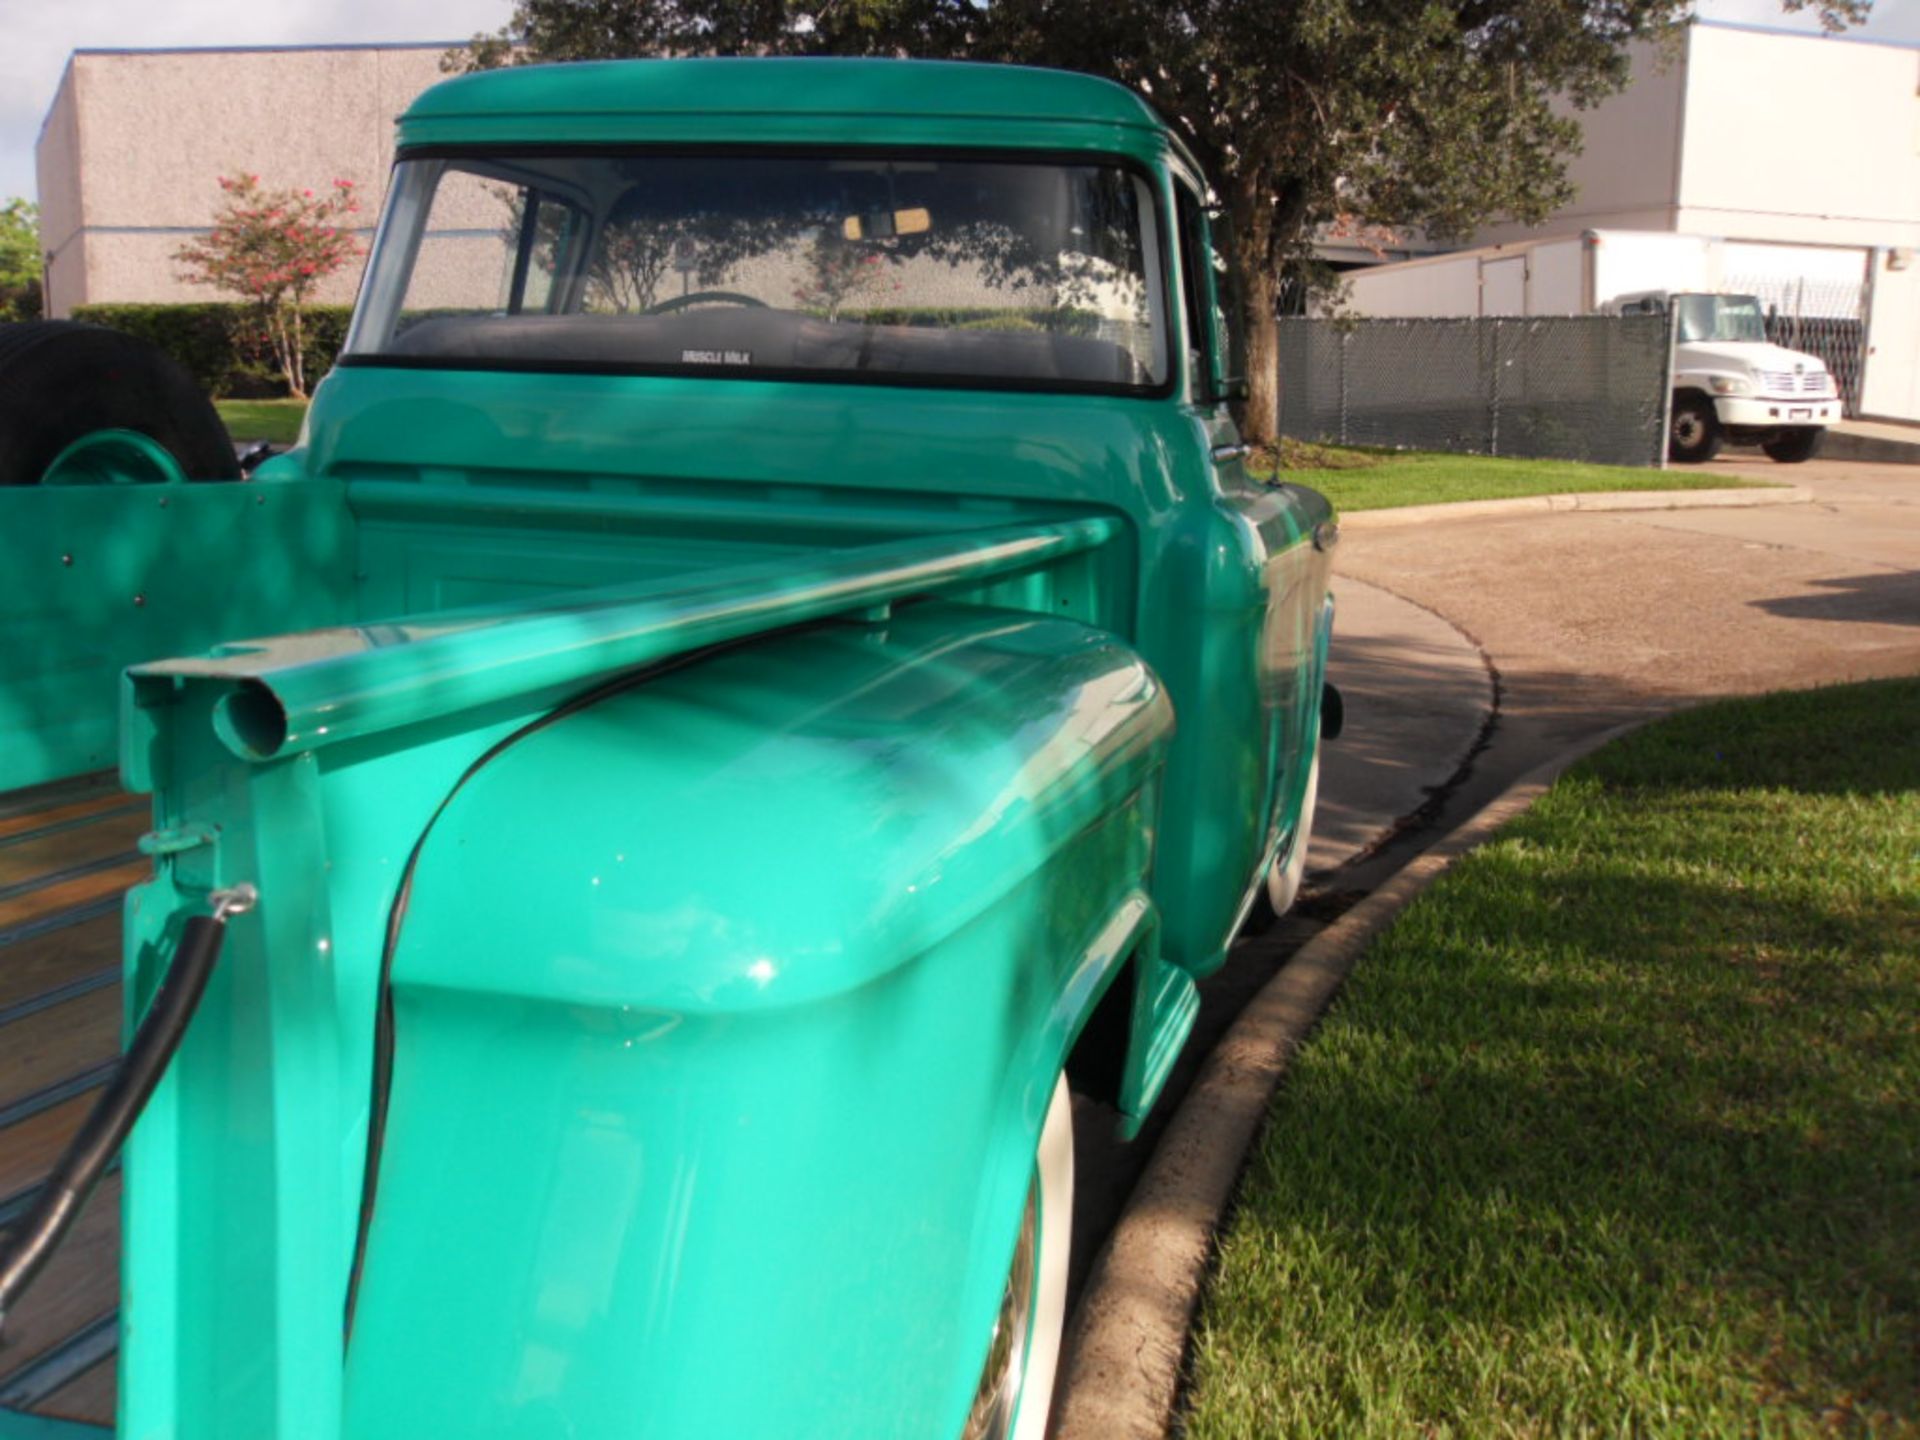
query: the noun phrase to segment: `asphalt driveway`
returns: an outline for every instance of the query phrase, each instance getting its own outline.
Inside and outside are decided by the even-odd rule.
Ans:
[[[1451,620],[1484,647],[1502,677],[1501,733],[1489,756],[1515,773],[1562,744],[1601,728],[1704,698],[1920,672],[1920,467],[1820,461],[1787,468],[1761,459],[1716,461],[1715,471],[1799,484],[1813,491],[1813,503],[1760,509],[1537,514],[1352,530],[1336,556],[1340,572],[1401,595]]]

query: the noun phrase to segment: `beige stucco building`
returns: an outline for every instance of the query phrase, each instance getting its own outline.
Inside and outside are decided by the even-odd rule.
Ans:
[[[271,187],[327,187],[336,177],[354,182],[361,196],[362,250],[375,222],[391,159],[394,120],[420,92],[443,77],[439,62],[450,46],[442,42],[416,45],[166,50],[80,50],[72,55],[35,147],[49,310],[56,318],[87,302],[229,299],[180,279],[172,253],[207,227],[221,200],[219,176],[248,171]],[[359,281],[358,265],[327,280],[321,300],[349,302]]]

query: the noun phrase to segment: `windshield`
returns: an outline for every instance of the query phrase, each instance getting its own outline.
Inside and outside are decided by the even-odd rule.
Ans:
[[[1742,341],[1766,341],[1764,317],[1758,299],[1748,295],[1686,294],[1675,296],[1675,303],[1679,340],[1683,342]]]
[[[1153,388],[1168,374],[1153,190],[1146,179],[1116,165],[913,158],[595,153],[402,159],[345,352],[350,360],[472,368],[632,371],[760,377],[828,376],[1053,387]]]

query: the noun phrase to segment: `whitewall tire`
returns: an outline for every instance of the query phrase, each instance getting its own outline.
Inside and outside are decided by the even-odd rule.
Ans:
[[[976,1397],[961,1440],[1044,1440],[1063,1335],[1073,1199],[1073,1142],[1071,1100],[1064,1075],[1056,1083],[1036,1152],[1033,1176],[1023,1213],[1020,1232]]]
[[[1284,860],[1271,868],[1267,880],[1268,898],[1274,918],[1286,914],[1297,898],[1304,879],[1317,798],[1320,757],[1317,746],[1303,795],[1299,816]]]

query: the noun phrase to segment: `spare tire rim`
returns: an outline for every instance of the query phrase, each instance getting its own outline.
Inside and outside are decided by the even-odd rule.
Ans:
[[[165,447],[147,435],[127,429],[103,429],[80,437],[65,447],[46,468],[40,483],[47,485],[70,485],[184,483],[186,478],[178,461]]]

